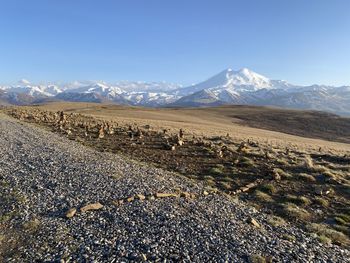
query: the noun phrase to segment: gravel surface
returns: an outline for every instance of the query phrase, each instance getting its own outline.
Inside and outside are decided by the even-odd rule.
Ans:
[[[2,200],[6,194],[17,198],[15,203],[0,203],[0,212],[12,213],[12,218],[5,224],[6,228],[0,224],[0,234],[6,239],[19,239],[14,251],[5,255],[5,262],[129,262],[149,261],[154,262],[176,261],[195,262],[247,262],[252,255],[260,255],[275,262],[349,262],[350,255],[349,250],[333,245],[322,245],[313,237],[299,229],[289,225],[282,227],[273,227],[267,223],[268,216],[239,201],[234,201],[221,194],[203,195],[203,186],[181,176],[159,169],[132,161],[118,155],[98,152],[29,124],[21,123],[0,113],[0,172]],[[139,194],[148,195],[160,192],[174,193],[178,191],[194,193],[198,196],[192,199],[172,197],[141,201],[137,200],[117,206],[111,202]],[[104,205],[102,209],[80,213],[79,208],[87,204],[97,202]],[[74,206],[78,210],[74,217],[67,219],[64,214]],[[259,228],[246,221],[252,217],[260,224]]]

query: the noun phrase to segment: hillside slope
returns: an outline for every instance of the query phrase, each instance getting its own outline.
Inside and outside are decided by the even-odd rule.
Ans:
[[[54,261],[64,260],[109,262],[114,260],[118,261],[165,260],[175,261],[184,260],[199,262],[212,260],[242,262],[259,257],[272,258],[277,261],[303,262],[307,260],[339,262],[346,262],[350,255],[349,250],[333,245],[326,247],[299,229],[288,225],[282,228],[272,226],[266,223],[268,216],[238,201],[233,202],[224,196],[213,193],[205,196],[202,184],[193,185],[192,181],[168,172],[129,161],[116,155],[96,152],[79,144],[25,123],[21,123],[1,114],[0,123],[0,137],[1,173],[1,223],[0,260],[12,260],[22,262],[32,262],[37,260]],[[178,191],[192,193],[197,197],[189,199],[180,197],[139,200],[135,199],[122,204],[116,201],[139,194],[147,196],[156,193],[174,193]],[[79,209],[88,204],[100,202],[103,207],[93,211],[83,212]],[[71,219],[65,218],[67,210],[74,207],[78,208],[77,212]],[[246,221],[252,217],[259,222],[260,228]],[[292,236],[296,239],[291,242],[282,237],[286,235]]]

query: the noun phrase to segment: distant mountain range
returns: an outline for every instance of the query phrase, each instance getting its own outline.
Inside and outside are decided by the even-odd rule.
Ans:
[[[16,85],[0,87],[0,104],[13,104],[20,105],[37,103],[56,100],[82,102],[107,102],[128,105],[156,107],[172,106],[181,107],[192,107],[215,106],[229,104],[263,105],[290,108],[318,110],[326,111],[344,115],[350,115],[350,86],[335,87],[322,85],[302,86],[294,85],[281,80],[273,80],[245,68],[236,71],[227,69],[203,82],[187,87],[165,82],[133,82],[125,81],[112,84],[101,82],[76,82],[65,84],[34,85],[24,79]]]

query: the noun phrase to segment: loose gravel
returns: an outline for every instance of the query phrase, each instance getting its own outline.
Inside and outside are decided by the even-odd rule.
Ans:
[[[32,125],[20,122],[0,113],[0,172],[2,201],[5,194],[12,196],[16,193],[17,201],[11,205],[4,203],[0,204],[0,213],[12,213],[13,217],[4,224],[0,224],[0,234],[6,239],[18,237],[18,245],[4,258],[5,262],[137,262],[145,261],[154,262],[247,262],[254,255],[260,255],[275,262],[349,262],[350,254],[349,250],[335,245],[323,245],[314,237],[293,226],[273,227],[267,223],[268,216],[240,201],[235,201],[223,195],[215,194],[203,195],[204,187],[200,184],[175,174],[140,163],[135,162],[114,154],[98,152]],[[195,193],[197,197],[193,199],[168,197],[151,200],[137,200],[117,206],[112,202],[138,194],[147,196],[159,192],[173,193],[177,191]],[[85,205],[97,202],[103,205],[102,209],[82,213],[78,210]],[[77,207],[77,212],[70,220],[64,216],[71,207]],[[260,228],[248,223],[248,218],[253,218],[260,223]],[[14,233],[10,237],[5,233]]]

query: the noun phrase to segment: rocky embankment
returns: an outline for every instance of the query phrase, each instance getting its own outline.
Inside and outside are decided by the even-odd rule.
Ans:
[[[0,261],[9,262],[32,262],[36,261],[53,262],[107,262],[144,261],[155,262],[159,261],[234,262],[269,262],[347,262],[350,257],[349,250],[333,245],[323,245],[315,238],[297,228],[290,225],[279,227],[268,225],[268,216],[245,204],[221,194],[209,192],[201,185],[181,176],[132,161],[114,154],[97,152],[72,141],[29,124],[22,123],[4,115],[0,115],[0,213]]]

